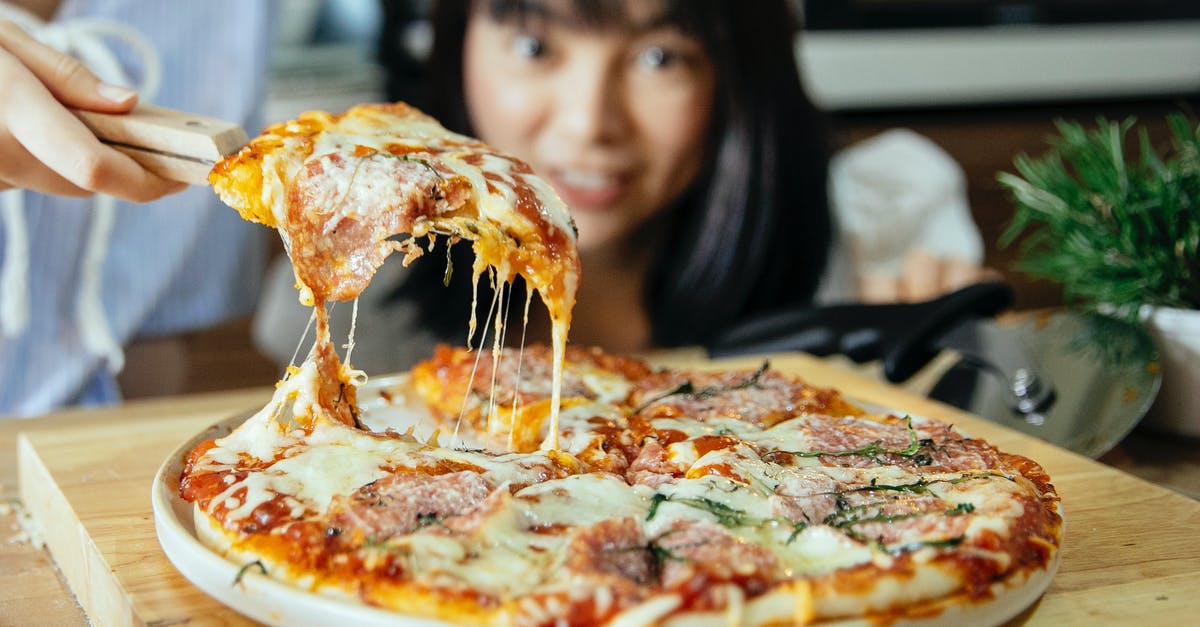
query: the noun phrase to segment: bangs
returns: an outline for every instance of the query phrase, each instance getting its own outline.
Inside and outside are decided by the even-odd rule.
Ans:
[[[567,0],[563,3],[550,0],[476,0],[476,8],[486,11],[494,21],[526,24],[533,22],[545,22],[562,25],[574,29],[594,31],[627,31],[637,29],[672,27],[690,34],[698,33],[702,19],[695,0],[638,0],[634,3],[629,3],[624,0]],[[631,15],[627,8],[635,6],[646,13],[641,15]]]

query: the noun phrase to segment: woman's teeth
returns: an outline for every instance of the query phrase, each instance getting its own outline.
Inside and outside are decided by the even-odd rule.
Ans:
[[[583,189],[597,189],[607,187],[616,184],[616,177],[596,173],[570,170],[561,170],[559,176],[560,179],[564,184]]]

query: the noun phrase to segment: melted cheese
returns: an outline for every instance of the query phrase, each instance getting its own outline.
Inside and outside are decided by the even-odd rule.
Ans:
[[[407,105],[362,105],[339,115],[311,111],[293,121],[271,127],[235,155],[216,164],[210,178],[218,194],[246,218],[277,227],[294,264],[301,302],[323,310],[325,299],[355,298],[390,251],[404,247],[387,241],[398,227],[417,237],[441,232],[476,241],[476,279],[486,266],[496,269],[495,280],[507,283],[518,273],[541,295],[550,312],[555,363],[547,448],[557,449],[563,360],[579,272],[574,226],[564,204],[551,187],[529,171],[528,166],[473,139],[446,131],[434,120]],[[331,350],[321,350],[321,334],[311,359],[328,362],[337,358]],[[332,237],[347,222],[351,235]],[[496,342],[501,336],[501,320],[497,317]],[[346,377],[339,383],[353,385],[360,382]],[[339,368],[319,364],[318,368],[328,372]],[[334,206],[308,206],[312,203],[330,203]],[[431,215],[424,205],[434,203]]]
[[[840,569],[871,562],[877,558],[876,552],[869,546],[851,539],[829,526],[817,525],[806,529],[792,538],[792,530],[780,528],[771,540],[777,556],[781,558],[787,570],[793,575],[821,575]],[[780,540],[779,534],[786,531],[788,535]]]
[[[652,491],[644,486],[630,486],[623,480],[613,475],[594,473],[583,475],[575,475],[530,486],[516,493],[515,497],[520,505],[528,527],[567,525],[587,526],[607,519],[628,517],[640,520],[647,516]],[[580,504],[597,504],[587,508]]]
[[[410,559],[420,581],[435,584],[444,579],[455,587],[465,584],[472,589],[502,598],[509,598],[530,592],[544,582],[547,565],[556,558],[561,541],[557,538],[540,536],[523,531],[513,507],[507,506],[487,517],[481,528],[467,538],[439,538],[430,534],[412,534],[391,543],[393,548],[411,548]],[[542,550],[532,551],[530,546],[537,546]]]

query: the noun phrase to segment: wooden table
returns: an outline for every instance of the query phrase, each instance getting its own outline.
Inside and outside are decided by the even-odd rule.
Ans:
[[[7,500],[15,497],[18,464],[22,504],[35,518],[67,585],[56,574],[52,560],[28,544],[5,542],[0,550],[0,624],[95,624],[167,625],[185,622],[243,624],[247,622],[194,588],[174,570],[157,545],[149,499],[152,475],[171,450],[209,424],[266,403],[270,391],[256,390],[139,402],[101,410],[64,412],[32,421],[10,421],[0,425],[0,483]],[[1112,468],[806,355],[773,356],[772,366],[800,374],[812,382],[847,389],[857,398],[950,422],[1009,451],[1029,456],[1044,465],[1062,497],[1067,525],[1062,567],[1045,596],[1013,623],[1035,625],[1087,624],[1186,624],[1200,616],[1200,542],[1200,503]],[[0,531],[8,530],[15,515],[0,512]],[[754,367],[761,359],[745,359],[730,363]],[[693,364],[693,357],[679,356],[665,361]]]

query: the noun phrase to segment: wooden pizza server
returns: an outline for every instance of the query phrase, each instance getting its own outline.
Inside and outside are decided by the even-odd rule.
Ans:
[[[101,141],[130,156],[148,170],[167,179],[197,185],[208,185],[207,177],[215,162],[237,151],[249,141],[245,132],[238,124],[194,114],[140,103],[131,112],[124,114],[111,114],[77,110],[71,110]]]

